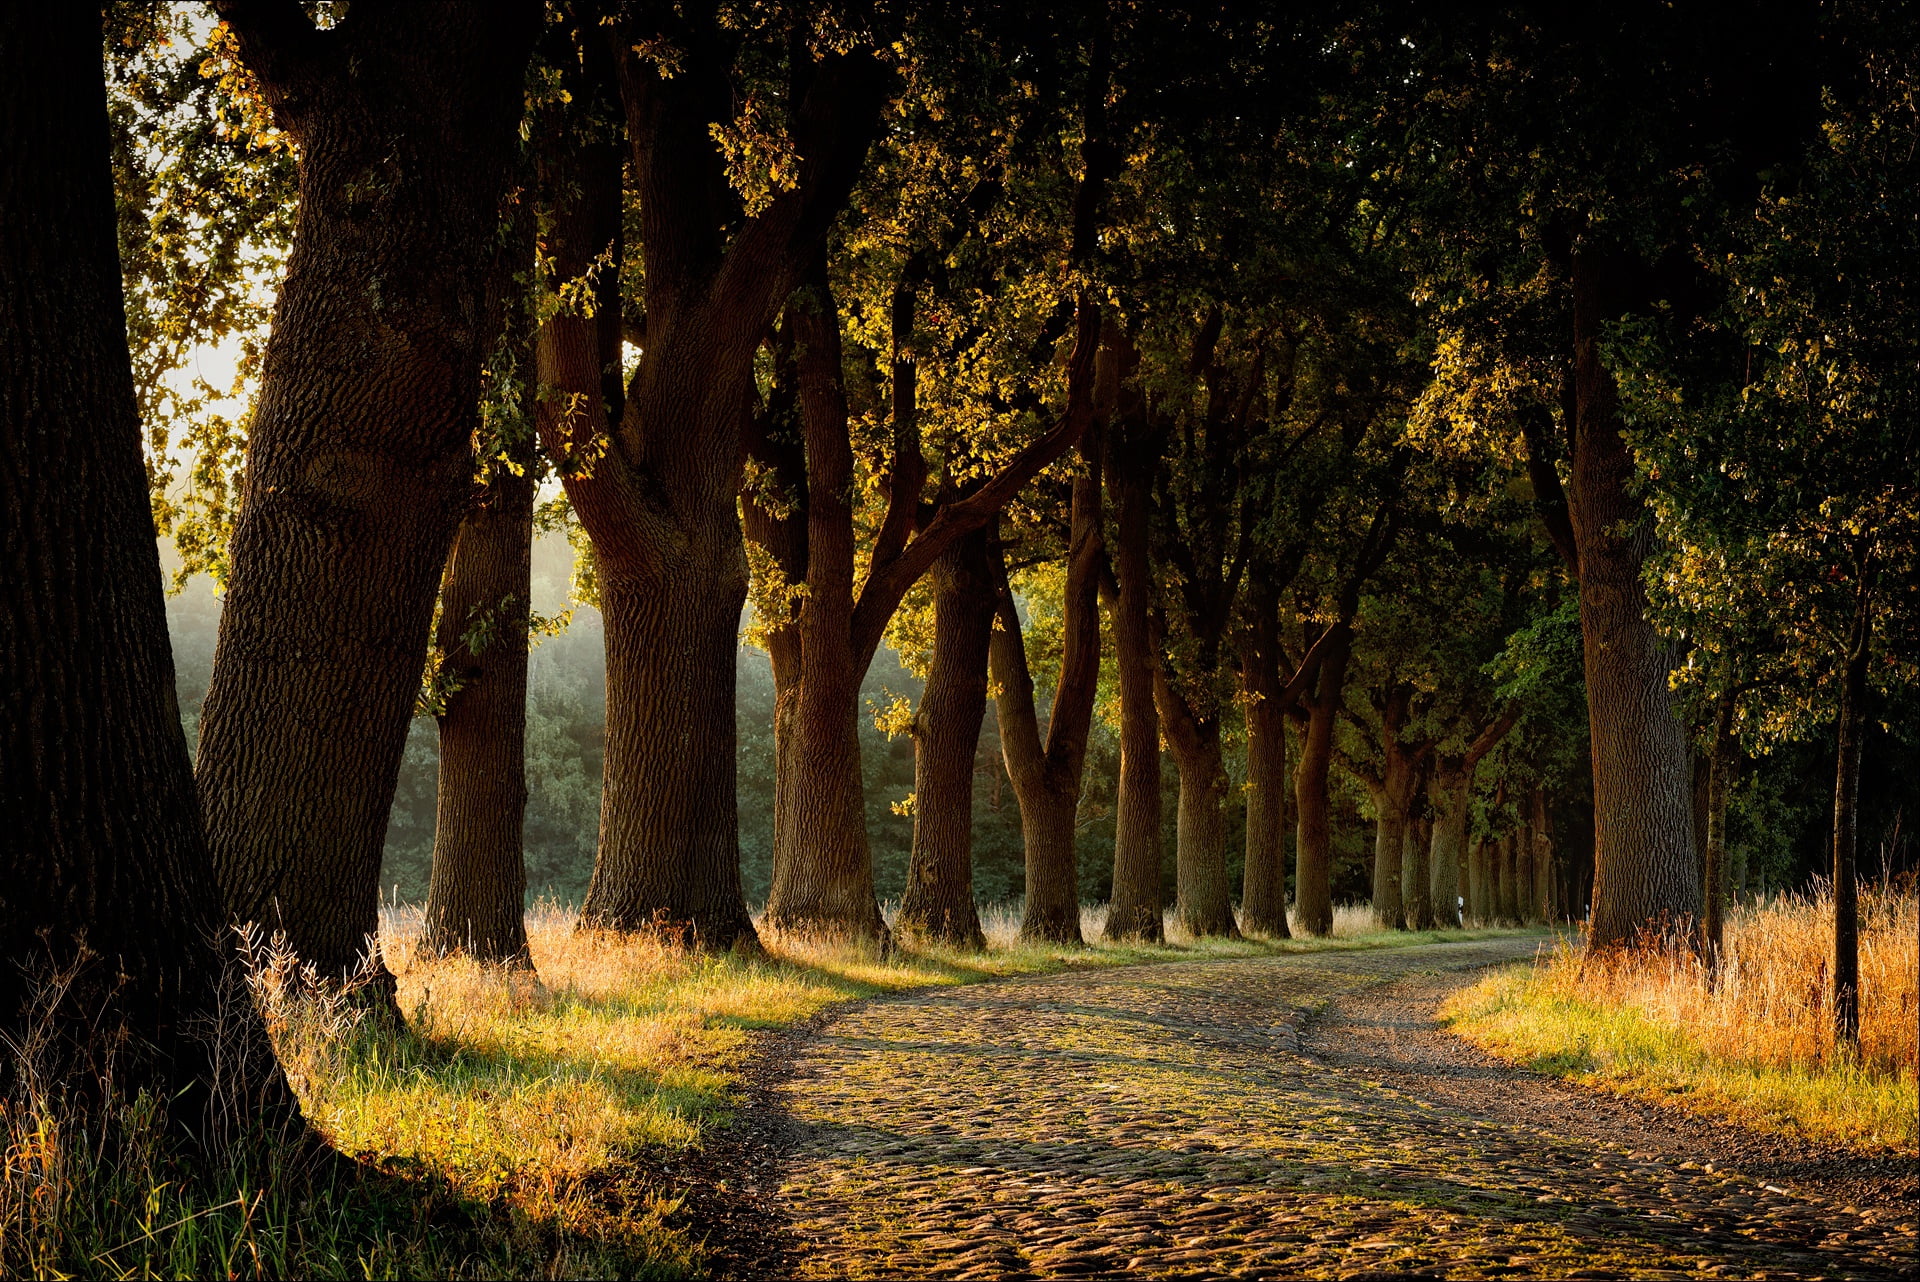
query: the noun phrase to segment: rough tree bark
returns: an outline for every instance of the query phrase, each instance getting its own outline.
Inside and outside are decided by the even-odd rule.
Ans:
[[[84,5],[16,5],[0,10],[0,341],[0,815],[0,875],[0,1032],[13,1048],[32,1047],[33,1063],[13,1051],[0,1060],[0,1098],[31,1085],[68,1092],[69,1106],[99,1106],[103,1090],[151,1090],[157,1103],[199,1140],[217,1142],[228,1127],[298,1125],[298,1111],[223,938],[220,898],[200,819],[179,715],[122,303],[103,73],[101,10]]]
[[[1428,864],[1432,824],[1431,815],[1413,815],[1411,809],[1417,809],[1432,759],[1423,760],[1416,772],[1417,780],[1410,790],[1410,811],[1404,838],[1402,884],[1404,917],[1409,930],[1432,930],[1436,923]]]
[[[1656,538],[1651,515],[1631,491],[1636,465],[1622,432],[1615,379],[1603,361],[1600,345],[1603,327],[1620,309],[1613,301],[1617,263],[1577,252],[1572,260],[1575,419],[1569,506],[1577,554],[1585,671],[1592,745],[1596,868],[1589,945],[1603,947],[1630,944],[1646,929],[1676,927],[1697,916],[1701,899],[1694,857],[1687,742],[1668,689],[1669,655],[1649,619],[1641,570]]]
[[[500,338],[488,360],[501,363],[499,386],[523,386],[518,404],[496,406],[494,431],[482,438],[483,480],[457,533],[441,587],[441,608],[434,645],[439,661],[432,683],[439,744],[435,842],[420,946],[433,953],[466,952],[482,962],[517,966],[529,964],[524,917],[525,742],[533,519],[537,483],[533,383],[533,329],[526,296],[534,263],[534,226],[531,205],[522,205],[494,266],[489,314],[500,319]]]
[[[216,5],[281,127],[296,141],[301,191],[294,243],[278,300],[248,445],[246,477],[210,690],[201,723],[196,777],[228,914],[284,932],[294,951],[329,975],[354,968],[377,930],[378,875],[390,806],[426,651],[435,593],[468,492],[481,363],[493,334],[484,321],[486,273],[473,266],[491,260],[503,187],[522,104],[522,74],[540,19],[534,1],[355,6],[334,28],[317,30],[298,5],[270,0],[222,0]]]
[[[1488,838],[1477,835],[1472,838],[1467,854],[1468,914],[1474,925],[1488,925],[1493,919],[1493,897],[1490,884],[1491,855]]]
[[[994,549],[998,620],[991,639],[991,663],[1003,757],[1020,807],[1025,863],[1025,900],[1020,937],[1033,942],[1081,943],[1076,835],[1076,820],[1099,675],[1100,645],[1098,602],[1099,569],[1104,559],[1098,415],[1080,444],[1080,463],[1072,484],[1070,527],[1063,605],[1061,666],[1042,743],[1019,616],[1006,578],[1004,552]],[[1116,363],[1109,349],[1103,345],[1096,385],[1108,387]],[[1110,408],[1113,396],[1096,392],[1096,403]]]
[[[1156,665],[1153,677],[1157,711],[1174,758],[1179,780],[1176,828],[1176,918],[1189,936],[1240,937],[1232,907],[1226,865],[1226,804],[1228,788],[1218,717],[1197,715],[1167,679],[1164,663]]]
[[[1517,925],[1514,873],[1514,857],[1515,835],[1509,831],[1496,838],[1493,849],[1493,888],[1494,894],[1493,917],[1499,925]]]
[[[733,49],[711,10],[681,15],[659,9],[647,25],[624,19],[609,28],[644,252],[645,341],[616,426],[609,422],[601,390],[601,328],[580,314],[556,316],[542,332],[542,380],[558,392],[541,416],[542,435],[594,546],[607,648],[608,722],[600,843],[583,914],[585,926],[630,930],[666,925],[715,950],[755,941],[740,888],[735,790],[734,655],[748,576],[736,504],[741,472],[741,432],[752,408],[754,353],[824,238],[864,162],[884,93],[885,75],[872,53],[857,49],[792,68],[796,180],[754,215],[743,218],[709,125],[731,117]],[[561,278],[582,275],[618,234],[619,206],[604,177],[578,186],[582,226],[554,248]],[[670,73],[644,51],[659,45],[681,53]]]

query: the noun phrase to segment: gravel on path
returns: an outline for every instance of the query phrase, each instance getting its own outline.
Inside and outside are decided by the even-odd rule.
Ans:
[[[1521,1074],[1441,1053],[1417,1026],[1419,1007],[1486,966],[1531,955],[1538,939],[1509,939],[1080,972],[900,995],[848,1007],[777,1046],[761,1089],[782,1120],[753,1143],[784,1154],[757,1182],[780,1220],[750,1256],[733,1255],[726,1271],[746,1276],[998,1278],[1124,1276],[1329,1277],[1901,1277],[1914,1263],[1913,1222],[1748,1174],[1732,1162],[1682,1160],[1662,1145],[1588,1127],[1514,1088]]]

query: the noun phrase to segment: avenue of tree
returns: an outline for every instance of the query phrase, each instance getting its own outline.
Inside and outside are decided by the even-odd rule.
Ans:
[[[597,845],[581,925],[752,949],[760,932],[983,945],[972,876],[975,766],[989,705],[1021,824],[1026,938],[1078,943],[1092,743],[1114,736],[1109,938],[1330,932],[1342,798],[1371,822],[1370,905],[1388,928],[1584,919],[1588,947],[1693,946],[1711,960],[1739,874],[1727,836],[1741,762],[1798,743],[1827,743],[1836,1028],[1853,1034],[1862,747],[1915,704],[1920,606],[1919,30],[1893,6],[1771,3],[1736,25],[1667,5],[1498,7],[1469,22],[1399,5],[708,5],[609,0],[217,0],[206,10],[122,2],[88,5],[12,5],[0,17],[0,661],[5,845],[0,1032],[53,1021],[60,1055],[120,1073],[162,1086],[187,1124],[214,1068],[196,1026],[237,1019],[248,1088],[268,1111],[295,1108],[256,1020],[234,1008],[230,924],[259,923],[328,976],[358,966],[377,930],[382,852],[411,717],[434,718],[440,771],[425,946],[525,966],[528,662],[535,530],[567,530],[580,551],[576,592],[604,621],[607,717]],[[918,705],[887,714],[914,745],[913,835],[903,900],[890,927],[876,893],[861,749],[862,682],[886,645],[925,679]],[[757,925],[740,875],[735,658],[743,630],[772,660],[772,887]],[[154,524],[225,597],[192,761],[176,704]],[[181,375],[197,345],[238,351],[247,412],[221,418],[219,390]],[[80,975],[51,1013],[35,975]]]

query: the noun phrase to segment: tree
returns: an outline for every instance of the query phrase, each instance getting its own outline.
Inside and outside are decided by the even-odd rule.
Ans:
[[[541,433],[592,546],[608,650],[608,740],[600,844],[582,918],[589,924],[626,931],[677,922],[703,946],[723,950],[755,937],[740,891],[735,775],[735,647],[748,576],[738,511],[742,430],[754,396],[754,359],[769,328],[814,262],[865,161],[889,78],[870,35],[852,36],[842,49],[811,52],[814,14],[783,14],[768,28],[735,26],[707,6],[682,12],[622,10],[603,28],[582,19],[582,43],[610,42],[628,149],[628,182],[636,202],[639,363],[617,408],[602,392],[606,352],[630,327],[596,328],[590,316],[555,316],[542,343],[542,376],[554,411],[541,416]],[[562,205],[578,199],[583,221],[555,252],[562,281],[574,279],[615,249],[619,210],[601,178],[599,187],[555,188]],[[733,79],[765,56],[783,65],[784,84],[758,79],[737,99]]]
[[[1699,316],[1714,292],[1692,253],[1732,194],[1746,189],[1805,132],[1812,98],[1805,41],[1810,5],[1771,5],[1732,31],[1700,14],[1650,5],[1521,21],[1511,15],[1411,39],[1386,74],[1409,89],[1416,142],[1407,171],[1426,192],[1415,210],[1426,295],[1454,331],[1499,348],[1498,377],[1480,381],[1525,409],[1531,476],[1580,586],[1596,819],[1596,872],[1591,943],[1611,947],[1698,914],[1699,900],[1687,791],[1688,749],[1666,687],[1674,658],[1649,619],[1642,572],[1659,534],[1642,500],[1607,336],[1617,327],[1653,315]],[[1556,412],[1568,473],[1561,478],[1539,418]]]
[[[1759,741],[1798,737],[1831,716],[1837,748],[1829,855],[1836,917],[1833,1002],[1836,1037],[1844,1045],[1858,1038],[1856,858],[1860,752],[1870,700],[1912,683],[1920,587],[1920,508],[1910,479],[1920,467],[1914,427],[1920,391],[1911,358],[1920,312],[1907,265],[1920,245],[1915,198],[1917,121],[1911,43],[1849,9],[1832,28],[1849,57],[1828,96],[1824,128],[1796,167],[1785,168],[1764,188],[1721,266],[1729,304],[1692,331],[1650,324],[1623,336],[1618,347],[1634,376],[1627,388],[1656,507],[1673,533],[1659,586],[1668,624],[1692,640],[1719,723],[1744,714]]]
[[[283,932],[297,953],[330,975],[351,970],[377,928],[378,874],[386,821],[427,646],[436,586],[467,497],[485,346],[484,277],[472,265],[490,261],[512,140],[521,115],[521,77],[540,17],[532,0],[481,6],[435,3],[355,6],[333,27],[318,29],[292,0],[225,0],[217,6],[265,100],[296,149],[301,189],[296,236],[267,349],[211,689],[203,713],[196,776],[229,915]]]
[[[439,762],[433,859],[421,943],[430,952],[464,951],[485,963],[528,964],[525,913],[527,662],[531,628],[532,536],[539,469],[534,425],[532,284],[535,214],[523,193],[510,217],[494,267],[492,315],[501,318],[500,335],[487,359],[474,496],[454,541],[446,570],[423,704],[438,722]]]
[[[8,886],[0,918],[0,1032],[40,1062],[7,1057],[4,1088],[19,1088],[26,1073],[67,1090],[71,1103],[101,1105],[107,1092],[150,1090],[157,1105],[207,1140],[221,1124],[298,1121],[297,1108],[222,939],[219,894],[200,819],[177,708],[121,293],[98,11],[85,6],[24,6],[0,14],[0,122],[8,142],[0,168],[0,441],[0,658],[0,804],[8,818],[0,850]],[[219,1118],[206,1111],[217,1101],[238,1112]]]

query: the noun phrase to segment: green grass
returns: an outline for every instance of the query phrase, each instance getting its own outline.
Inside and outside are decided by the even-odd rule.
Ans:
[[[1791,1064],[1766,1063],[1711,1051],[1684,1027],[1633,1001],[1584,1001],[1548,970],[1523,965],[1500,970],[1454,996],[1441,1012],[1451,1030],[1496,1055],[1531,1069],[1709,1116],[1870,1151],[1912,1151],[1916,1141],[1915,1082],[1908,1075],[1866,1068],[1847,1061]]]

